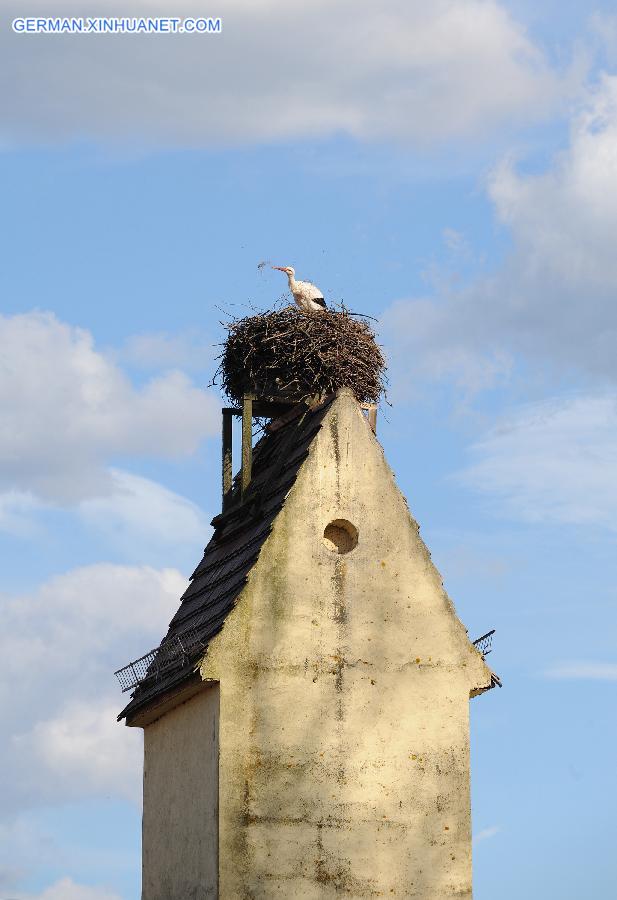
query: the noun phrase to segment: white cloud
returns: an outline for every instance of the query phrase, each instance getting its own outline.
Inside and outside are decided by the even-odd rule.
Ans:
[[[489,839],[497,835],[501,830],[501,826],[492,826],[481,830],[473,835],[473,844],[475,845],[481,842]]]
[[[148,479],[113,468],[110,472],[112,483],[111,492],[106,496],[90,498],[82,501],[77,508],[79,516],[87,523],[95,527],[114,543],[121,546],[130,546],[134,553],[138,547],[143,550],[152,547],[193,544],[202,545],[210,529],[208,522],[199,508],[189,500]]]
[[[21,893],[13,894],[14,900],[121,900],[120,895],[102,888],[77,884],[70,877],[64,877],[35,895]]]
[[[582,525],[597,524],[617,531],[617,396],[613,392],[577,396],[527,406],[504,419],[486,436],[470,449],[475,461],[458,477],[468,486],[499,499],[511,514],[527,521],[563,523]]]
[[[542,174],[519,174],[509,160],[502,163],[492,175],[489,186],[499,219],[512,230],[518,252],[517,259],[524,264],[524,276],[530,280],[540,277],[547,282],[552,278],[563,284],[571,284],[575,290],[591,292],[612,286],[617,272],[612,236],[617,224],[617,198],[613,189],[617,173],[617,76],[603,75],[587,95],[584,108],[572,118],[569,147],[556,157],[551,168]]]
[[[212,367],[212,363],[217,351],[211,339],[197,331],[192,331],[178,334],[156,333],[135,335],[128,338],[118,355],[120,359],[146,371],[177,368],[186,371],[199,372]]]
[[[72,701],[61,708],[55,716],[37,721],[29,731],[13,736],[13,745],[23,768],[31,767],[36,771],[43,771],[47,780],[53,783],[52,793],[56,796],[61,792],[65,796],[74,794],[76,785],[79,794],[85,791],[91,794],[120,796],[138,802],[141,796],[142,732],[135,729],[129,729],[116,723],[120,702],[119,697],[108,695],[105,700]],[[22,778],[22,784],[30,780]]]
[[[228,0],[221,11],[224,32],[218,36],[25,36],[3,29],[0,48],[7,86],[2,97],[4,141],[84,139],[143,141],[175,145],[218,145],[231,142],[282,140],[344,134],[361,139],[396,139],[424,144],[454,137],[476,138],[489,130],[537,119],[553,106],[561,87],[540,51],[505,7],[494,0],[386,0],[378,5],[365,0],[296,4],[275,0],[257,4],[244,0]],[[108,0],[104,3],[65,3],[61,15],[204,15],[203,5],[191,0],[173,6],[136,0],[120,5]],[[37,0],[27,14],[59,15],[58,7],[49,0]],[[5,20],[24,14],[21,3],[5,2]]]
[[[58,863],[59,853],[56,836],[48,833],[29,817],[27,813],[21,813],[6,822],[0,821],[0,897],[15,897],[14,886],[27,877],[33,868],[33,861],[40,865],[54,865]]]
[[[116,454],[174,457],[192,453],[204,436],[215,433],[218,423],[216,399],[195,387],[184,374],[174,371],[152,379],[142,387],[136,389],[111,359],[95,349],[92,337],[87,331],[60,322],[51,314],[37,312],[13,316],[0,316],[0,404],[3,413],[0,423],[0,488],[33,494],[60,504],[112,492],[114,483],[104,464]]]
[[[545,677],[552,679],[562,680],[584,680],[617,681],[617,663],[605,663],[586,661],[579,661],[560,664],[548,669],[544,673]]]
[[[80,568],[52,578],[32,593],[1,598],[3,626],[0,642],[4,678],[0,687],[0,712],[6,737],[0,752],[0,766],[6,779],[3,800],[4,811],[22,810],[30,805],[95,795],[139,796],[140,734],[114,721],[125,700],[113,676],[114,670],[159,644],[187,583],[177,570],[100,564]]]
[[[573,115],[568,146],[539,174],[522,173],[509,159],[501,163],[491,175],[488,188],[498,220],[509,232],[513,244],[500,269],[489,276],[480,276],[462,288],[442,279],[433,297],[397,301],[384,315],[384,330],[394,348],[394,361],[400,358],[424,378],[452,381],[469,391],[493,387],[508,378],[512,358],[519,356],[562,373],[579,372],[603,381],[617,379],[617,307],[614,294],[617,272],[614,238],[617,223],[617,76],[604,75],[588,92],[580,109]]]
[[[41,539],[48,526],[41,514],[53,510],[67,512],[75,516],[81,524],[89,528],[97,540],[132,562],[158,562],[162,551],[171,552],[179,550],[197,553],[209,536],[211,529],[208,519],[196,504],[156,482],[122,470],[112,468],[105,472],[108,482],[106,493],[84,499],[75,504],[61,506],[43,502],[30,493],[15,491],[0,494],[0,531],[20,538]]]
[[[453,301],[449,298],[439,301],[424,298],[401,300],[392,304],[381,317],[381,330],[387,342],[391,361],[392,396],[408,397],[421,390],[421,380],[438,381],[451,381],[467,396],[508,381],[513,367],[513,356],[504,346],[486,339],[486,329],[479,322],[477,328],[472,327],[476,320],[475,313],[471,313],[471,322],[465,321],[460,311],[450,305]]]
[[[606,12],[596,11],[590,14],[588,21],[591,35],[596,44],[595,51],[600,50],[600,56],[605,58],[609,64],[613,65],[617,59],[617,16]]]
[[[445,245],[453,256],[462,259],[468,259],[471,255],[471,249],[464,233],[450,227],[447,227],[442,230],[442,239]]]
[[[37,528],[34,516],[44,505],[31,492],[22,492],[13,490],[0,495],[0,532],[5,532],[21,537],[31,537],[36,534]]]

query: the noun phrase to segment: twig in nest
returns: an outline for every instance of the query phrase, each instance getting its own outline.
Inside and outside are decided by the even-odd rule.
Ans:
[[[330,395],[343,386],[350,388],[360,402],[378,402],[385,390],[385,363],[371,327],[345,310],[338,311],[330,309],[309,315],[288,307],[280,310],[233,320],[224,323],[228,333],[213,382],[220,380],[223,389],[232,402],[239,403],[245,392],[252,392],[262,397],[285,397],[295,402],[319,395]]]

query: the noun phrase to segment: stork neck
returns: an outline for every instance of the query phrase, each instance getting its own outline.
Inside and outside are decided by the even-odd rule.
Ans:
[[[291,274],[288,274],[288,278],[289,286],[292,291],[296,284],[295,276]]]

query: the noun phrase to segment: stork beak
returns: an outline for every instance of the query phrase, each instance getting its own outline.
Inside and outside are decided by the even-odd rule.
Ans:
[[[273,266],[270,268],[282,271],[285,271],[285,268],[283,267],[277,266]]]

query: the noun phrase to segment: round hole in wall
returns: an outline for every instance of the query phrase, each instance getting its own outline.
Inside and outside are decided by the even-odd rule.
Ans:
[[[358,530],[352,523],[344,519],[335,519],[328,524],[324,530],[323,539],[325,546],[334,553],[341,554],[347,553],[356,547],[358,543]]]

